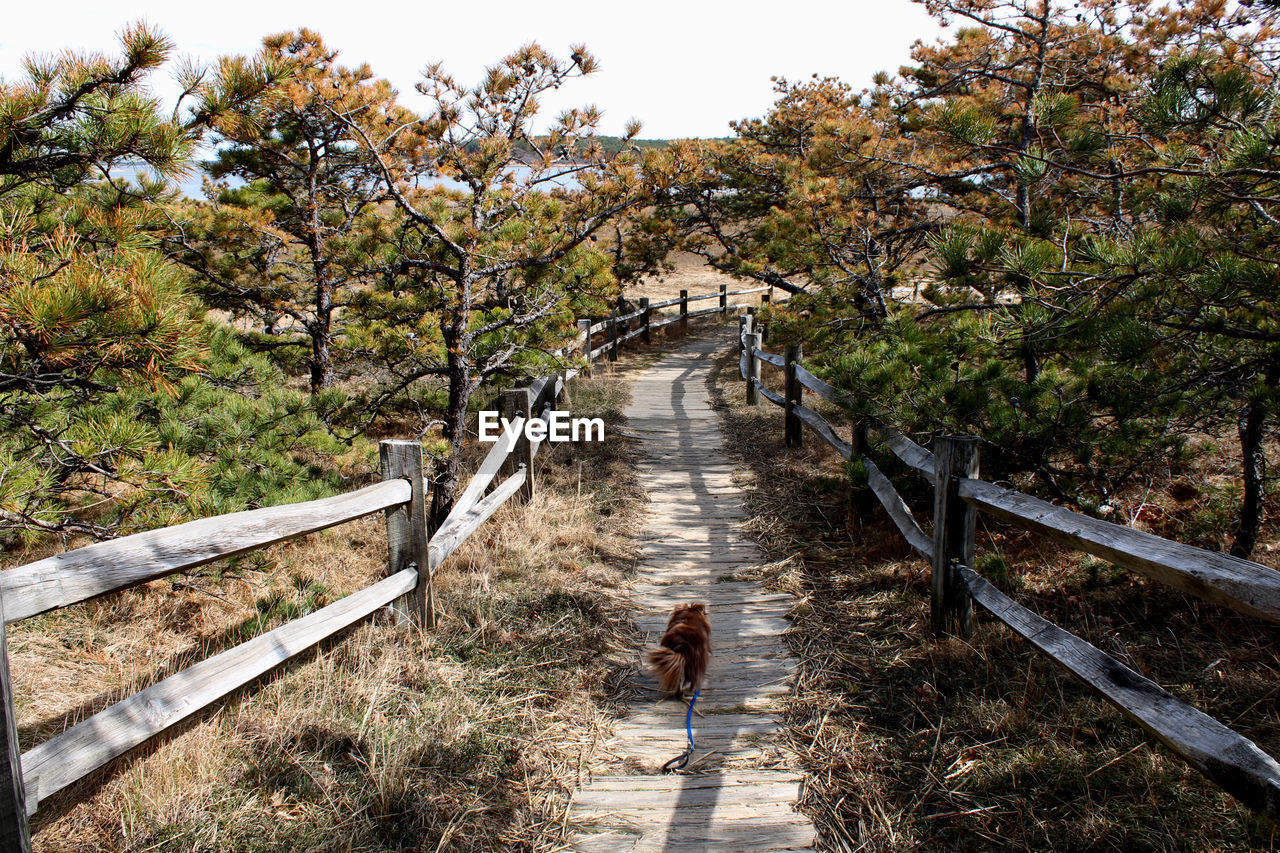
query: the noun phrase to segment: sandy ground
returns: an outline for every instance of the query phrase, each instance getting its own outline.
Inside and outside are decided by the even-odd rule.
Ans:
[[[690,297],[718,292],[720,284],[726,284],[729,291],[749,289],[760,286],[753,282],[735,279],[706,265],[702,258],[688,254],[679,254],[673,258],[675,269],[671,273],[646,279],[627,290],[627,298],[649,297],[652,301],[662,301],[679,297],[681,289],[688,289]],[[732,302],[739,304],[759,305],[761,293],[754,293],[732,298]],[[774,299],[784,296],[775,291]]]

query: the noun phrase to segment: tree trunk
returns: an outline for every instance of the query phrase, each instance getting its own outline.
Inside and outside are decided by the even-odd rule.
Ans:
[[[433,475],[431,508],[428,523],[430,530],[436,530],[453,508],[459,477],[458,445],[464,433],[467,410],[472,389],[469,358],[470,336],[466,331],[466,318],[453,316],[442,328],[447,355],[447,374],[449,386],[449,395],[444,419],[443,436],[451,444],[448,453],[436,462]]]
[[[1264,441],[1266,424],[1269,413],[1268,394],[1280,381],[1280,362],[1269,367],[1264,377],[1265,391],[1245,403],[1239,415],[1238,432],[1242,454],[1242,475],[1244,491],[1234,541],[1229,552],[1234,556],[1247,559],[1252,556],[1263,516],[1263,502],[1265,494],[1265,464]]]
[[[316,393],[329,385],[331,381],[331,336],[326,323],[323,327],[318,323],[311,333],[312,353],[310,368],[310,389],[312,393]]]

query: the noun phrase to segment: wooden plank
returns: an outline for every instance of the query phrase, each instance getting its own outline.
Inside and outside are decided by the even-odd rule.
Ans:
[[[0,594],[0,746],[5,752],[0,761],[0,853],[30,853],[31,847],[20,747],[16,727],[16,721],[3,616],[3,596]]]
[[[768,285],[763,287],[760,287],[740,290],[732,291],[728,291],[725,295],[730,296],[747,295],[756,293],[767,292],[769,289]]]
[[[975,601],[1084,683],[1195,768],[1247,806],[1275,821],[1280,820],[1280,765],[1253,743],[1213,718],[1179,700],[1153,682],[1079,638],[1013,601],[968,567],[961,567],[960,573]]]
[[[441,526],[446,526],[454,517],[463,515],[473,507],[497,474],[517,441],[518,435],[523,433],[524,421],[522,417],[511,424],[516,436],[508,436],[506,431],[502,431],[462,494],[456,501],[448,516]]]
[[[550,413],[553,408],[552,403],[547,403],[537,415],[536,420],[540,421],[548,426],[548,436],[550,425]],[[541,446],[545,443],[546,438],[530,440],[530,457],[535,459]]]
[[[802,366],[798,364],[795,369],[796,377],[803,385],[833,404],[846,407],[852,404],[853,400],[851,396],[820,379]]]
[[[1253,616],[1280,623],[1280,573],[1257,563],[1175,542],[1141,531],[1082,515],[1022,493],[979,480],[963,480],[959,487],[962,498],[982,510],[1018,526],[1035,531],[1063,544],[1133,570],[1176,589]]]
[[[792,408],[793,413],[813,430],[846,459],[851,458],[853,449],[851,444],[839,438],[829,423],[813,410],[801,404],[794,404]]]
[[[627,322],[643,315],[644,311],[644,307],[642,307],[628,314],[622,315],[615,318],[615,322],[620,323]]]
[[[504,461],[500,471],[506,476],[513,475],[522,465],[527,473],[518,499],[526,502],[533,497],[535,489],[534,455],[531,442],[521,430],[510,453]],[[532,417],[534,401],[529,389],[517,388],[503,391],[501,396],[503,417],[513,423],[519,418],[526,421]]]
[[[752,382],[762,396],[771,402],[781,407],[785,407],[786,403],[784,397],[770,390],[757,379]]]
[[[196,664],[145,689],[91,717],[28,751],[22,756],[28,813],[34,812],[40,802],[75,781],[223,697],[414,589],[418,573],[407,569],[310,614]]]
[[[645,331],[645,327],[642,326],[618,338],[617,343],[620,345],[642,335]]]
[[[512,496],[517,492],[523,484],[527,475],[527,469],[521,469],[501,483],[493,492],[475,505],[466,513],[441,526],[431,538],[429,543],[430,561],[433,571]]]
[[[319,500],[282,505],[206,518],[83,547],[0,573],[0,594],[4,595],[7,624],[50,610],[74,604],[93,597],[328,528],[410,501],[413,487],[405,480],[386,481],[345,494]]]
[[[925,477],[930,483],[935,481],[935,467],[933,454],[928,450],[912,441],[894,428],[890,426],[872,422],[873,427],[879,429],[882,433],[882,437],[886,445],[899,459]]]
[[[684,785],[667,783],[661,787],[636,787],[613,790],[600,790],[594,785],[580,790],[575,800],[578,807],[625,810],[648,807],[670,809],[678,798],[681,807],[716,804],[722,800],[726,785],[718,784],[721,780],[712,776],[712,785]],[[741,793],[749,797],[752,802],[758,804],[772,802],[792,803],[798,798],[798,782],[783,782],[771,785],[751,785]],[[696,779],[699,777],[687,776],[679,779]]]
[[[412,493],[410,502],[386,510],[386,532],[388,548],[388,576],[393,576],[405,569],[417,570],[419,583],[411,593],[395,603],[395,610],[414,625],[434,628],[436,620],[435,607],[427,549],[427,517],[423,471],[423,454],[421,442],[416,440],[382,440],[379,445],[381,470],[384,480],[404,479],[411,483]]]
[[[891,483],[870,458],[863,456],[862,460],[867,472],[869,485],[890,517],[911,546],[926,560],[932,561],[932,539],[924,533],[915,520],[911,510]]]
[[[657,329],[680,321],[682,316],[678,315],[673,315],[666,319],[658,322],[654,322],[650,324],[650,329]]]
[[[780,368],[785,368],[785,362],[783,356],[775,354],[768,353],[762,350],[755,350],[755,358],[762,361]]]

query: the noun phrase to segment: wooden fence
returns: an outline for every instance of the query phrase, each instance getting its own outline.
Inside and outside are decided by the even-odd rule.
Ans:
[[[380,443],[381,483],[325,499],[216,516],[98,543],[0,573],[0,734],[7,759],[0,767],[0,853],[30,850],[28,818],[50,796],[309,649],[389,605],[411,624],[432,629],[437,616],[431,581],[437,568],[507,500],[531,498],[535,482],[533,461],[542,444],[525,439],[522,425],[529,419],[545,421],[578,369],[571,369],[502,394],[503,415],[512,422],[516,436],[504,430],[439,528],[429,534],[427,527],[427,491],[420,441],[389,440]],[[202,661],[128,697],[22,753],[17,738],[4,625],[378,513],[385,513],[388,554],[387,577],[323,608]],[[579,321],[580,334],[566,356],[581,352],[587,367],[603,354],[616,361],[619,345],[678,321],[686,330],[689,319],[749,307],[727,303],[727,297],[760,292],[767,304],[770,287],[730,292],[722,285],[717,293],[650,304],[642,298],[639,310],[599,322]],[[689,302],[718,298],[714,308],[689,312]],[[592,349],[592,336],[606,332],[609,343]],[[654,310],[679,305],[679,314],[654,316]]]
[[[973,602],[1013,630],[1246,806],[1280,823],[1280,765],[1248,739],[1186,703],[1111,656],[1012,600],[973,570],[977,513],[984,512],[1188,593],[1252,616],[1280,623],[1280,572],[1253,562],[1189,546],[1067,510],[1031,496],[979,479],[978,439],[970,437],[937,436],[931,453],[888,425],[872,421],[854,422],[849,442],[840,438],[835,427],[803,402],[805,389],[845,410],[853,400],[806,369],[798,346],[781,355],[765,352],[749,318],[744,318],[740,339],[740,370],[749,403],[758,404],[760,397],[783,408],[786,445],[800,446],[803,423],[846,459],[860,461],[867,472],[868,485],[908,543],[932,566],[931,621],[936,636],[965,636],[971,631]],[[885,448],[934,486],[932,535],[925,533],[901,496],[871,458],[870,434],[878,434]],[[784,371],[783,394],[770,389],[759,378],[762,363]]]
[[[679,322],[681,331],[687,331],[689,320],[716,314],[727,319],[728,312],[743,309],[754,310],[754,306],[728,303],[728,297],[761,293],[761,304],[770,304],[773,287],[761,287],[728,292],[726,285],[721,284],[717,292],[690,297],[687,290],[681,290],[678,298],[652,303],[646,298],[638,299],[638,309],[622,315],[613,314],[597,322],[578,320],[579,332],[578,338],[581,354],[589,364],[604,354],[609,361],[617,361],[618,346],[638,337],[647,344],[653,331]],[[709,308],[693,311],[688,310],[690,303],[717,298],[718,304]],[[593,338],[602,333],[606,336],[605,343],[593,348]],[[678,311],[661,314],[654,313],[670,307],[678,307]]]

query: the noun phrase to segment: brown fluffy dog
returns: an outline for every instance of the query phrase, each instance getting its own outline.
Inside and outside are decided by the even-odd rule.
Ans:
[[[646,662],[658,677],[662,691],[680,697],[686,685],[695,692],[700,689],[711,655],[710,626],[705,605],[696,603],[676,606],[671,615],[666,632],[657,647],[650,650],[645,656]]]

